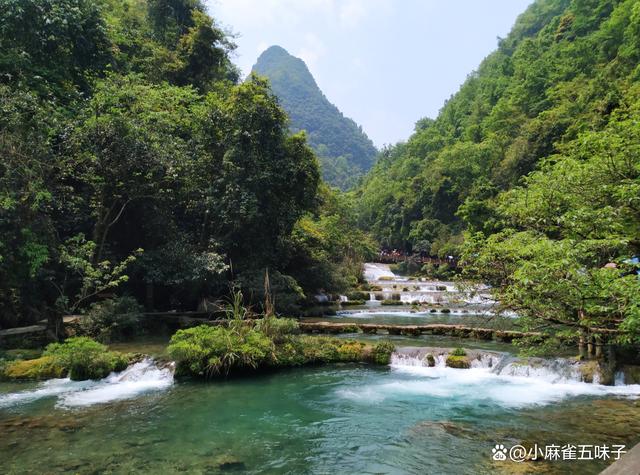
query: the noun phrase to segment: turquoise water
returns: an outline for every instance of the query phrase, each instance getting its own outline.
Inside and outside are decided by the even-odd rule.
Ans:
[[[480,369],[419,368],[399,365],[381,368],[364,365],[342,365],[326,367],[297,369],[263,376],[215,383],[181,382],[173,383],[156,370],[112,383],[91,383],[82,389],[65,380],[52,384],[0,385],[0,456],[3,473],[295,473],[436,473],[440,474],[515,473],[513,463],[491,461],[491,448],[497,443],[622,443],[630,445],[638,441],[640,430],[640,408],[637,400],[628,398],[633,391],[579,383],[554,384],[540,379],[499,377]],[[541,473],[596,473],[607,463],[604,462],[538,463],[528,468]],[[24,397],[36,390],[41,392],[37,398]],[[20,390],[23,399],[7,398]]]

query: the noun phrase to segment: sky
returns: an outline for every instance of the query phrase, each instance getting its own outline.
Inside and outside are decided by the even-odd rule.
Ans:
[[[524,11],[532,0],[205,0],[209,12],[221,26],[237,35],[235,42],[238,46],[233,59],[245,75],[249,73],[259,54],[271,45],[281,45],[291,54],[304,60],[322,91],[343,113],[357,122],[378,147],[407,139],[412,132],[416,121],[424,117],[435,118],[446,100],[457,91],[466,78],[497,45],[497,39],[507,35],[518,15]]]

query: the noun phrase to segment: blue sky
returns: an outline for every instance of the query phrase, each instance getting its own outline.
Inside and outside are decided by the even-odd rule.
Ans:
[[[524,11],[531,0],[206,0],[209,11],[220,24],[238,35],[235,41],[238,46],[234,60],[246,75],[260,53],[269,46],[277,44],[304,60],[324,93],[344,114],[359,123],[377,146],[408,139],[417,120],[423,117],[435,117],[446,99],[456,92],[467,76],[497,45],[497,38],[506,36],[518,15]]]

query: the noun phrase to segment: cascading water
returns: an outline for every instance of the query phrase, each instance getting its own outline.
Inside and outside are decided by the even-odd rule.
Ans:
[[[417,279],[404,277],[394,274],[386,264],[372,263],[366,263],[364,267],[364,275],[369,284],[378,290],[370,292],[369,303],[378,300],[396,300],[398,305],[415,304],[426,304],[447,306],[453,309],[468,306],[472,306],[473,310],[482,313],[495,303],[491,298],[488,292],[488,286],[478,286],[474,289],[462,291],[453,282],[428,280],[423,278]]]
[[[35,389],[0,395],[0,408],[23,404],[47,397],[57,397],[57,406],[66,407],[85,406],[133,397],[144,392],[162,390],[170,386],[173,382],[173,363],[159,367],[153,359],[147,358],[130,366],[122,372],[114,373],[99,381],[72,381],[68,378],[49,380],[41,384]]]
[[[361,388],[378,401],[405,393],[427,397],[444,397],[455,400],[457,404],[476,404],[481,401],[496,403],[503,406],[515,407],[532,404],[545,404],[569,397],[582,395],[605,396],[609,395],[636,398],[640,397],[640,385],[622,385],[618,379],[616,386],[600,385],[596,380],[592,383],[583,382],[579,363],[563,358],[549,359],[536,358],[518,359],[501,353],[472,351],[468,353],[471,369],[454,369],[446,366],[447,350],[423,348],[403,348],[392,354],[390,367],[398,380],[380,385],[376,388]],[[431,367],[426,356],[431,352],[436,364]]]

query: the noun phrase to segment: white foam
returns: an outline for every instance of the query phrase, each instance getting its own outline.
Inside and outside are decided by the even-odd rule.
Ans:
[[[172,368],[158,368],[153,360],[146,359],[118,373],[112,373],[105,379],[98,381],[72,381],[68,379],[55,379],[44,382],[37,389],[7,394],[0,396],[0,407],[8,407],[28,403],[45,397],[57,397],[57,406],[68,407],[85,406],[134,397],[145,392],[165,389],[173,383],[173,375]]]
[[[546,371],[536,368],[532,371],[515,374],[506,366],[497,373],[489,367],[473,367],[469,369],[455,369],[446,367],[442,357],[436,358],[436,367],[427,367],[421,358],[393,355],[391,365],[391,380],[378,384],[365,385],[359,389],[353,387],[337,392],[342,397],[363,403],[377,403],[387,400],[413,398],[445,398],[451,402],[462,406],[488,402],[507,407],[519,407],[529,405],[549,404],[569,397],[586,396],[620,396],[634,398],[640,397],[640,385],[628,385],[608,386],[571,380],[563,375],[552,375],[548,367]]]
[[[58,396],[69,392],[80,391],[94,384],[92,381],[72,381],[68,378],[62,379],[54,379],[48,380],[39,385],[37,389],[28,390],[0,395],[0,408],[28,403],[42,398]]]
[[[389,265],[385,264],[377,263],[364,263],[364,276],[367,281],[374,281],[378,280],[382,277],[395,279],[398,277],[390,270]]]
[[[94,387],[87,390],[63,394],[59,400],[58,404],[65,407],[84,406],[130,398],[145,392],[164,389],[171,385],[173,381],[173,375],[171,369],[167,368],[159,369],[151,359],[146,359],[131,366],[120,373],[113,373],[106,378],[96,383]]]

